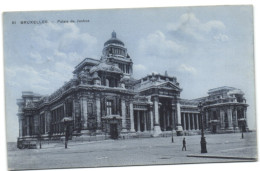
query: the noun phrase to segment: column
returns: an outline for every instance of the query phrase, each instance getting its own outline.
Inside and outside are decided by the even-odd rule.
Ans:
[[[81,122],[83,122],[83,130],[86,130],[88,129],[88,120],[87,105],[87,99],[86,97],[82,97],[81,100]],[[83,132],[85,131],[81,131]]]
[[[45,111],[46,116],[45,114],[46,119],[45,117],[46,123],[45,124],[46,128],[46,130],[45,128],[47,135],[50,131],[51,123],[51,115],[49,110],[47,111]]]
[[[178,125],[181,124],[181,117],[180,104],[178,100],[177,105],[177,115],[178,121]]]
[[[151,129],[152,131],[154,127],[153,118],[153,112],[152,108],[153,110],[152,105],[150,105],[150,121],[151,125]]]
[[[96,105],[97,119],[97,130],[95,131],[100,132],[101,132],[101,109],[100,98],[98,95],[96,98]]]
[[[51,121],[52,117],[51,119],[52,114],[51,116],[51,111],[49,111],[47,117],[48,115],[48,120],[49,126],[48,124],[49,130],[50,133],[52,130],[52,119]],[[64,112],[63,115],[64,117]]]
[[[140,132],[140,114],[138,109],[137,112],[137,130],[138,128],[137,132]]]
[[[164,123],[163,128],[165,132],[166,130],[167,121],[165,120],[167,120],[166,115],[166,114],[164,111],[163,116],[163,122],[164,120],[163,125]]]
[[[159,113],[158,100],[156,100],[158,99],[154,100],[154,105],[155,119],[155,125],[159,125]]]
[[[161,132],[161,130],[159,122],[159,107],[158,105],[159,99],[158,97],[154,97],[153,104],[154,102],[154,109],[155,121],[154,132],[153,136],[159,136]]]
[[[40,114],[36,114],[38,115],[34,115],[33,119],[34,127],[34,132],[37,136],[38,134],[39,132],[40,134],[40,119],[39,121],[40,116],[39,118]]]
[[[126,125],[126,109],[125,100],[123,99],[121,99],[121,107],[122,121],[122,132],[127,132]]]
[[[47,123],[48,125],[47,120],[47,111],[45,111],[43,115],[44,115],[44,123],[45,121],[44,125],[45,127],[44,128],[44,132],[45,130],[44,134],[45,134],[49,133],[47,131]],[[61,117],[61,119],[62,119],[62,118]]]
[[[30,134],[30,128],[29,117],[27,116],[26,118],[27,128],[26,132],[27,130],[27,136],[31,135]]]
[[[179,99],[177,99],[176,109],[177,111],[176,110],[177,116],[177,132],[182,132],[183,130],[181,123],[181,112]],[[181,133],[176,133],[179,135],[181,135]]]
[[[80,101],[76,99],[73,100],[74,105],[73,108],[74,112],[73,112],[75,120],[74,119],[75,126],[75,130],[80,131],[81,131],[82,127],[81,123],[80,108]]]
[[[187,130],[186,123],[186,116],[184,112],[183,115],[183,122],[184,126],[183,124],[184,128],[182,129]]]
[[[244,112],[245,124],[246,130],[248,130],[247,119],[247,108],[244,108]]]
[[[22,137],[23,133],[22,130],[23,132],[23,127],[22,122],[23,124],[22,120],[22,116],[19,116],[19,137]]]
[[[209,118],[208,120],[209,116],[209,112],[207,110],[205,113],[206,118],[203,118],[204,123],[201,124],[204,124],[205,122],[206,126],[204,129],[208,129],[208,124]],[[202,115],[201,117],[203,117],[203,112]]]
[[[188,123],[188,130],[191,130],[190,117],[189,113],[187,113]]]
[[[75,99],[73,99],[72,102],[72,116],[74,128],[77,128],[76,123],[75,111],[74,107],[75,109]],[[60,114],[61,116],[61,113]]]
[[[196,114],[197,121],[196,119],[197,123],[197,130],[199,130],[199,114]]]
[[[144,113],[144,131],[147,131],[147,125],[146,120],[147,122],[146,112],[144,111],[143,115]]]
[[[175,108],[173,103],[172,106],[172,129],[175,130],[176,129],[175,120]]]
[[[191,114],[192,118],[192,129],[195,130],[195,123],[194,118],[194,114]]]
[[[224,117],[225,114],[223,109],[220,109],[220,123],[222,131],[224,128],[225,130],[225,124],[224,119],[225,115]]]
[[[238,130],[238,124],[237,111],[237,107],[236,109],[235,107],[234,112],[235,120],[234,118],[235,129]]]
[[[66,108],[66,103],[64,101],[63,105],[64,109],[64,117],[67,117]]]
[[[130,108],[129,106],[130,110],[130,119],[131,125],[130,130],[131,132],[135,132],[134,123],[134,116],[133,111],[134,113],[133,108],[133,103],[134,102],[130,101],[130,106],[129,104]]]
[[[232,110],[230,107],[228,110],[227,108],[228,120],[228,129],[233,129],[232,118]]]
[[[171,111],[167,111],[167,125],[166,130],[168,126],[169,127],[171,125],[170,122],[170,116],[169,112]]]

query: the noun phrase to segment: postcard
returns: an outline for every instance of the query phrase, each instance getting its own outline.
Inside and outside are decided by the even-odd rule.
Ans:
[[[259,160],[257,155],[255,93],[253,7],[248,5],[234,6],[174,7],[88,10],[10,12],[3,13],[5,91],[6,107],[7,155],[9,170],[87,168],[96,167],[126,166],[199,163],[234,162],[253,162]]]

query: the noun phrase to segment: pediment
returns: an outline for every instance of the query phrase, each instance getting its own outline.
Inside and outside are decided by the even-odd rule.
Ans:
[[[181,91],[181,89],[176,85],[170,82],[167,82],[163,83],[157,86],[159,88],[172,89],[172,90]]]

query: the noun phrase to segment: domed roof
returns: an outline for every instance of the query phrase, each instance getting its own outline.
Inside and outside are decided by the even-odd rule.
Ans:
[[[112,35],[110,39],[104,43],[104,47],[105,46],[109,44],[116,44],[124,46],[124,43],[116,37],[116,33],[114,30],[111,35]]]
[[[101,62],[101,63],[96,66],[95,66],[90,69],[90,73],[93,73],[97,71],[102,71],[111,72],[118,73],[122,74],[122,72],[120,68],[114,65],[109,64],[107,63]]]

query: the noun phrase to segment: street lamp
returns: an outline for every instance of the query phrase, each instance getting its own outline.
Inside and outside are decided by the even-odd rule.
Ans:
[[[71,122],[74,120],[70,117],[65,117],[60,121],[64,123],[65,133],[65,149],[67,149],[68,142],[69,138],[69,133],[70,135],[69,128],[70,122]]]
[[[244,134],[243,134],[245,127],[246,123],[245,125],[245,120],[243,120],[242,123],[242,127],[241,131],[242,133],[242,137],[240,138],[244,139]]]
[[[201,143],[200,141],[201,145],[201,153],[207,153],[206,140],[204,136],[204,126],[203,122],[204,124],[204,119],[203,106],[201,102],[199,102],[198,106],[200,114],[201,114]]]
[[[172,129],[172,143],[174,143],[173,132],[173,126]]]

